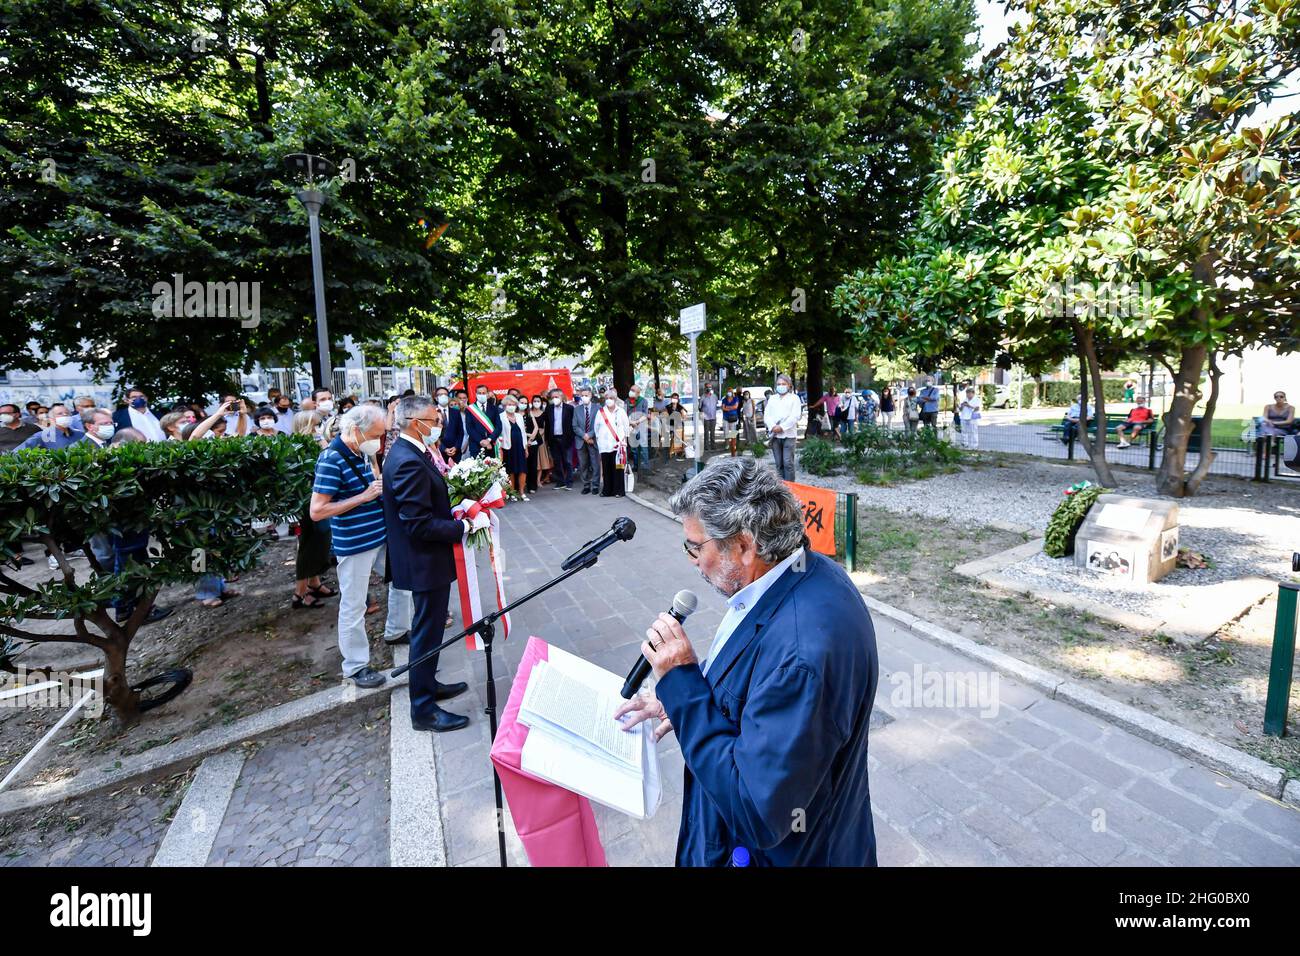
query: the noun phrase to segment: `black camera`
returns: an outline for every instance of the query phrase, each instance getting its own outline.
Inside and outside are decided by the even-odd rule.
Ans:
[[[1300,552],[1293,552],[1292,559],[1292,568],[1294,573],[1300,573]]]

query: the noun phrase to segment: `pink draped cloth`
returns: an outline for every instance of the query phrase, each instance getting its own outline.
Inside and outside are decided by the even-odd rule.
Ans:
[[[532,866],[608,866],[590,802],[586,798],[520,770],[521,754],[529,729],[517,721],[525,689],[534,664],[548,659],[549,645],[536,636],[529,636],[490,754],[499,775],[515,827]]]

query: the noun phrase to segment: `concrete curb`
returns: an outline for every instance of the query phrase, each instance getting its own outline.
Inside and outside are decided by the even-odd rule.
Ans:
[[[634,493],[630,493],[625,496],[632,501],[675,522],[680,520],[669,510],[651,502],[644,498]]]
[[[408,687],[400,687],[392,693],[390,712],[390,770],[389,865],[396,867],[422,866],[446,867],[448,858],[445,831],[442,824],[441,801],[432,734],[414,730],[409,721],[410,704]],[[395,666],[403,666],[408,660],[408,647],[395,647]]]
[[[933,642],[985,664],[997,671],[1040,690],[1048,697],[1066,702],[1077,708],[1107,721],[1137,736],[1203,764],[1265,794],[1300,806],[1300,781],[1287,781],[1283,770],[1255,757],[1117,701],[1087,687],[952,632],[863,594],[869,608]]]
[[[1222,589],[1216,593],[1226,607],[1240,610],[1219,611],[1192,619],[1186,615],[1165,619],[1123,610],[1085,596],[1064,592],[1047,593],[1024,581],[999,573],[1001,569],[1033,556],[1042,548],[1043,540],[1040,536],[1034,541],[954,567],[956,573],[1003,592],[1019,594],[1056,605],[1087,613],[1135,632],[1147,634],[1162,632],[1183,646],[1194,646],[1206,640],[1224,626],[1240,617],[1273,592],[1276,584],[1258,576],[1211,586]]]
[[[150,865],[154,867],[201,867],[206,865],[235,787],[245,762],[245,755],[237,750],[227,750],[206,758],[200,767],[174,816]]]
[[[367,706],[375,698],[407,685],[406,675],[396,680],[389,678],[383,687],[362,691],[349,682],[254,714],[226,726],[210,728],[192,737],[161,746],[118,760],[112,768],[95,767],[55,783],[0,792],[0,815],[44,806],[119,786],[137,779],[180,767],[249,739],[266,736],[309,724],[324,714]]]

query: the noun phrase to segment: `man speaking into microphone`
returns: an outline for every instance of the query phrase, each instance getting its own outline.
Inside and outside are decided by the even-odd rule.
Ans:
[[[849,577],[835,562],[807,548],[800,504],[775,472],[749,458],[719,458],[679,490],[669,503],[682,520],[685,552],[711,586],[727,599],[728,608],[705,659],[700,661],[681,623],[665,612],[654,621],[641,648],[657,679],[656,698],[635,697],[619,708],[618,715],[629,714],[625,730],[648,718],[657,718],[656,740],[671,730],[677,734],[685,762],[682,817],[675,862],[683,866],[721,866],[742,846],[755,865],[868,866],[877,863],[867,768],[868,729],[879,669],[870,613]]]

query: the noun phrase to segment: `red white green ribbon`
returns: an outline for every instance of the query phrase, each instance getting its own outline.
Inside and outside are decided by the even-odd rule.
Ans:
[[[504,588],[503,571],[498,557],[501,547],[499,521],[494,511],[505,507],[505,497],[499,484],[494,484],[491,489],[478,500],[464,499],[451,510],[454,518],[471,520],[485,511],[489,518],[489,560],[495,580],[498,611],[507,604]],[[471,553],[467,555],[469,531],[460,541],[452,546],[464,628],[483,617],[476,564]],[[476,632],[465,636],[468,649],[482,650],[484,645]],[[508,638],[511,625],[510,617],[507,613],[501,618],[503,639]],[[474,547],[469,545],[468,550],[472,552]]]

